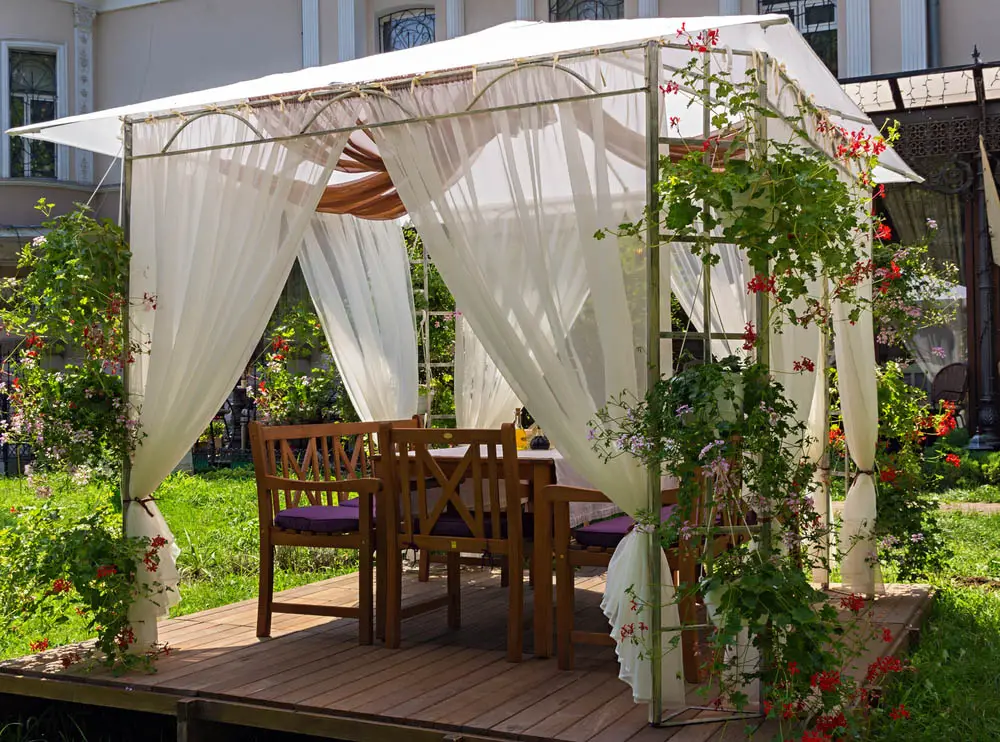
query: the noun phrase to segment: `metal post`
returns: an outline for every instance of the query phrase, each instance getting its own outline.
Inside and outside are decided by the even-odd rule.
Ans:
[[[647,163],[646,196],[647,210],[646,239],[647,337],[647,393],[660,379],[660,234],[659,230],[660,204],[656,186],[659,174],[660,74],[661,64],[659,42],[651,41],[646,44],[646,145]],[[661,570],[662,550],[658,536],[654,534],[650,540],[648,556],[650,561],[650,624],[651,642],[650,653],[652,681],[649,708],[649,724],[659,726],[662,720],[662,641]],[[648,505],[650,512],[659,514],[661,501],[659,467],[650,466],[647,475]]]
[[[130,244],[130,220],[131,202],[133,135],[132,123],[126,119],[123,125],[123,146],[120,224],[126,245]],[[123,279],[123,288],[124,292],[121,310],[122,335],[121,375],[123,387],[123,400],[126,419],[132,412],[130,401],[130,369],[129,358],[131,341],[130,336],[130,264]],[[124,536],[128,535],[126,530],[127,514],[130,498],[131,458],[127,446],[123,456],[121,477],[122,531]]]

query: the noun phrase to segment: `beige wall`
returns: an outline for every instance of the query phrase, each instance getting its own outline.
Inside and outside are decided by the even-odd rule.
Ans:
[[[95,25],[95,95],[97,107],[106,107],[293,70],[301,68],[301,5],[295,0],[172,0],[162,3],[101,14]]]
[[[466,0],[466,16],[465,27],[467,33],[477,32],[499,24],[516,20],[516,5],[515,0]]]
[[[1000,0],[941,0],[941,62],[943,66],[963,65],[972,63],[973,46],[977,44],[984,62],[1000,61]]]
[[[902,61],[901,12],[899,0],[872,0],[870,17],[871,31],[871,74],[891,74],[901,71]]]

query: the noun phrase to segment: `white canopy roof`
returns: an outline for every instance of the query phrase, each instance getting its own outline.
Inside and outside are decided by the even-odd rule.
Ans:
[[[656,18],[558,23],[516,21],[446,41],[326,66],[314,67],[214,88],[17,128],[7,132],[115,156],[121,153],[122,118],[130,117],[138,119],[169,112],[190,112],[243,102],[250,99],[399,79],[430,73],[549,56],[590,49],[599,50],[651,40],[677,41],[677,30],[683,25],[691,33],[710,28],[728,28],[725,39],[733,48],[754,49],[769,55],[820,105],[849,127],[868,121],[866,128],[874,129],[869,120],[783,14],[758,16],[717,16],[694,18]],[[882,158],[881,179],[887,181],[920,180],[893,151],[887,151]]]

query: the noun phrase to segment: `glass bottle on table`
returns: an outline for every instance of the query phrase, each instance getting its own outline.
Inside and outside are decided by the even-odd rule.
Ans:
[[[528,446],[526,432],[523,427],[521,419],[521,408],[517,408],[515,411],[514,420],[515,438],[517,450],[526,450]]]

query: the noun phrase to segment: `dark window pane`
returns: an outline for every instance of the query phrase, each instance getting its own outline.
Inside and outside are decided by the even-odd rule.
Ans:
[[[30,140],[30,176],[42,178],[56,178],[56,165],[55,146],[53,143]]]
[[[435,17],[434,10],[429,8],[414,8],[388,14],[380,18],[380,29],[381,51],[386,52],[409,48],[434,42],[435,38]]]
[[[592,20],[609,20],[620,19],[624,17],[624,0],[550,0],[550,21],[559,21]]]
[[[10,137],[10,156],[11,160],[10,173],[11,178],[25,177],[24,164],[24,144],[27,141],[19,137]]]
[[[55,101],[50,99],[32,99],[30,102],[30,122],[35,123],[49,121],[55,118]]]
[[[806,40],[835,76],[838,74],[837,53],[837,32],[834,30],[803,34]]]
[[[812,25],[834,23],[836,20],[836,9],[834,5],[830,4],[829,5],[807,6],[805,10],[805,23],[807,26]]]
[[[12,97],[10,103],[10,126],[13,127],[24,125],[26,122],[24,118],[24,114],[25,108],[23,99],[19,97]]]
[[[56,71],[56,55],[39,52],[21,51],[10,51],[10,92],[16,94],[56,96],[57,92]]]

